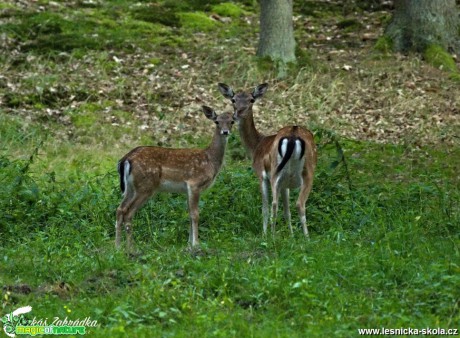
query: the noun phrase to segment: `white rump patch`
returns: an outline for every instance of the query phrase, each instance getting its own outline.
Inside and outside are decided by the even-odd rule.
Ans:
[[[300,140],[298,138],[295,142],[295,146],[294,153],[295,158],[300,159],[300,157],[302,150],[302,145]]]
[[[130,170],[131,166],[128,160],[127,159],[124,163],[124,177],[123,177],[125,189],[124,192],[124,196],[127,192],[129,183],[130,184],[132,184],[132,178],[130,174]]]
[[[295,188],[301,186],[302,179],[302,175],[301,175],[305,161],[305,157],[300,158],[302,151],[302,144],[300,140],[296,139],[295,144],[292,155],[288,161],[285,166],[281,171],[276,178],[275,186],[278,186],[282,189],[287,188]],[[286,155],[288,140],[283,138],[280,149],[283,156]],[[278,166],[281,162],[283,158],[278,152]]]
[[[288,140],[287,138],[284,138],[281,143],[281,157],[284,157],[286,153],[287,150]]]

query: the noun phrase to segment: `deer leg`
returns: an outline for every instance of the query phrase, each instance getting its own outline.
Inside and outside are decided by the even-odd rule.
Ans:
[[[307,201],[312,188],[312,179],[305,179],[305,177],[302,181],[301,189],[300,190],[299,195],[296,206],[297,206],[298,211],[301,223],[305,237],[309,237],[308,229],[307,226],[306,222],[305,205]]]
[[[115,244],[117,249],[120,249],[121,239],[122,225],[124,224],[128,206],[132,204],[134,195],[132,191],[128,188],[120,205],[117,209],[116,214],[115,237]]]
[[[121,205],[120,205],[117,210],[116,215],[115,236],[115,245],[118,250],[120,248],[121,240],[121,230],[123,222],[124,216],[124,210],[123,210]]]
[[[291,223],[291,216],[289,204],[289,188],[286,188],[281,190],[281,194],[282,198],[284,215],[285,220],[287,223],[288,224],[291,235],[293,235],[293,231]]]
[[[200,196],[199,192],[195,190],[189,186],[188,189],[188,203],[190,219],[190,223],[189,242],[192,247],[193,247],[199,244],[198,232],[199,210],[199,200]]]
[[[269,201],[269,181],[266,179],[262,178],[260,179],[260,183],[262,198],[262,205],[263,225],[263,233],[264,237],[267,233],[267,231],[269,216],[269,205],[268,207]]]
[[[278,202],[280,190],[279,181],[278,177],[274,177],[272,181],[272,205],[271,224],[271,228],[273,237],[275,235],[275,231],[277,216],[278,206]]]
[[[136,194],[133,198],[129,205],[126,209],[127,210],[125,214],[124,220],[125,228],[127,235],[127,247],[129,252],[132,248],[133,244],[132,233],[132,228],[131,221],[136,212],[141,208],[143,204],[147,201],[150,196],[149,194]]]

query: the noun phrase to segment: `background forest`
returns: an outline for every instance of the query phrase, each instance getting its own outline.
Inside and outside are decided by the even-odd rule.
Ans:
[[[97,319],[98,327],[87,330],[93,337],[232,337],[357,337],[359,328],[460,328],[460,88],[457,59],[440,50],[429,54],[394,53],[383,33],[392,18],[393,4],[389,1],[293,1],[293,13],[296,61],[283,68],[266,58],[257,58],[260,6],[257,1],[142,1],[112,0],[37,1],[5,0],[0,5],[0,317],[27,304],[33,308],[29,318]],[[293,238],[281,219],[274,237],[262,237],[261,201],[258,183],[242,147],[236,127],[229,139],[225,164],[213,187],[203,194],[200,203],[200,250],[190,250],[187,244],[189,224],[185,195],[160,194],[141,209],[134,219],[134,235],[140,254],[131,256],[114,248],[115,211],[121,200],[116,163],[127,152],[137,145],[158,145],[168,147],[205,147],[210,141],[214,127],[201,113],[203,103],[220,112],[232,109],[216,88],[219,81],[248,91],[264,81],[270,83],[266,95],[255,104],[255,124],[267,135],[290,123],[306,126],[314,132],[320,155],[312,193],[306,207],[311,239],[307,242],[296,222]]]

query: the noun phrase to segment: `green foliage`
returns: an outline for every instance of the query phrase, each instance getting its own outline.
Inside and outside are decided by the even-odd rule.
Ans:
[[[213,6],[211,10],[216,13],[222,16],[233,17],[239,17],[244,14],[244,10],[237,5],[233,3],[227,2],[229,3],[223,3]]]
[[[459,71],[454,60],[451,55],[440,46],[436,45],[429,45],[425,50],[423,54],[424,57],[427,62],[436,67],[452,73],[458,73]]]

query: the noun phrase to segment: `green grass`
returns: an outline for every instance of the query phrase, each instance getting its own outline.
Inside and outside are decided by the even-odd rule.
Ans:
[[[343,142],[351,183],[347,178],[343,164],[330,168],[336,155],[332,146],[323,145],[314,190],[308,204],[311,240],[305,240],[297,226],[294,238],[290,236],[286,226],[281,222],[274,237],[263,238],[261,231],[260,199],[256,180],[247,163],[228,160],[215,185],[202,196],[200,226],[201,252],[190,252],[187,248],[188,218],[184,196],[163,194],[158,196],[138,213],[134,225],[135,238],[141,254],[133,258],[114,249],[114,212],[121,199],[115,169],[116,158],[104,162],[101,175],[85,169],[69,174],[36,170],[44,166],[41,155],[46,145],[36,145],[34,140],[10,131],[9,143],[2,140],[2,148],[31,147],[33,157],[15,158],[2,151],[2,258],[0,262],[3,312],[31,304],[34,316],[48,318],[53,316],[96,319],[100,325],[90,331],[93,336],[152,336],[271,336],[292,337],[333,335],[345,337],[356,334],[357,328],[390,327],[454,327],[458,322],[459,246],[459,191],[455,176],[455,164],[449,165],[442,161],[444,153],[433,150],[412,151],[401,146],[385,146],[359,142]],[[81,168],[95,166],[97,158],[80,149],[77,156],[88,161]],[[421,156],[430,158],[429,162],[419,160]]]
[[[375,74],[364,61],[356,78],[316,59],[316,51],[298,47],[299,65],[281,82],[274,81],[277,72],[260,68],[247,48],[256,40],[255,1],[222,2],[197,0],[181,3],[174,1],[129,2],[120,0],[108,2],[78,2],[68,7],[42,0],[22,8],[15,2],[0,5],[2,42],[0,92],[0,263],[1,316],[22,306],[32,305],[31,317],[80,319],[91,317],[99,326],[88,329],[93,337],[236,337],[356,337],[357,328],[459,328],[460,242],[460,149],[456,143],[417,143],[410,132],[396,144],[354,140],[338,136],[343,127],[330,131],[324,114],[347,106],[348,88],[370,88],[375,79],[391,78],[381,88],[399,88],[403,80],[393,75],[402,73],[374,60]],[[140,144],[192,147],[204,147],[209,141],[211,126],[202,121],[199,106],[206,103],[223,111],[225,103],[215,87],[218,81],[230,83],[238,89],[266,81],[270,82],[271,93],[258,104],[257,123],[263,131],[296,121],[312,125],[319,145],[319,160],[313,191],[306,206],[311,239],[306,241],[298,224],[294,192],[291,201],[295,231],[293,238],[280,218],[275,236],[262,237],[260,188],[235,132],[229,139],[226,163],[212,188],[203,193],[200,203],[200,250],[190,251],[187,244],[189,223],[185,195],[159,194],[139,211],[134,220],[134,235],[140,254],[135,256],[114,249],[115,210],[121,201],[116,163],[129,149]],[[295,11],[315,18],[330,17],[342,11],[339,5],[322,2],[296,2]],[[381,102],[381,111],[387,113],[394,104],[399,112],[420,103],[397,96],[371,91],[372,102]],[[212,12],[232,16],[232,23],[215,22],[208,18]],[[417,61],[405,72],[420,75]],[[440,130],[434,130],[432,139],[441,140]],[[440,97],[449,97],[442,87]],[[430,106],[416,108],[430,112]]]

